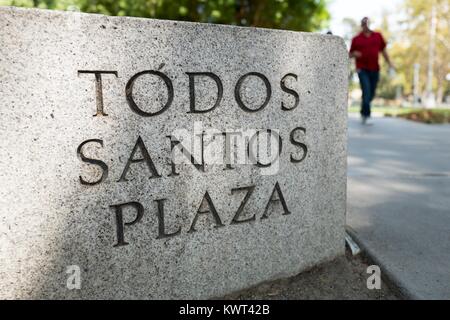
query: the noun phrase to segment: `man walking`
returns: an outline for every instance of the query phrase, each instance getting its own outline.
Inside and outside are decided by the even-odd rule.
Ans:
[[[371,112],[371,102],[374,98],[379,77],[379,71],[380,69],[378,61],[379,52],[382,52],[382,54],[390,68],[394,69],[386,51],[386,43],[381,33],[372,31],[369,27],[369,19],[365,16],[361,21],[362,32],[355,36],[352,40],[349,56],[356,59],[356,68],[359,79],[362,92],[362,104],[361,108],[362,124],[370,124],[366,121],[370,118]]]

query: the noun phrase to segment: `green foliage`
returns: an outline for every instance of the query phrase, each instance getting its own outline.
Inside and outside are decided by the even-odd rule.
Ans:
[[[64,10],[78,8],[81,12],[98,13],[109,15],[130,16],[188,21],[238,25],[302,31],[312,31],[324,28],[330,17],[326,7],[327,0],[203,0],[117,0],[0,0],[0,5],[7,5],[44,8]]]
[[[428,1],[416,0],[405,0],[403,7],[404,16],[402,21],[400,34],[396,35],[397,39],[389,48],[389,52],[392,60],[397,69],[397,76],[393,79],[388,80],[381,82],[380,93],[387,97],[392,95],[392,88],[396,86],[400,86],[406,95],[412,95],[413,90],[414,68],[414,64],[420,64],[419,83],[419,95],[425,92],[428,68],[428,51],[430,40],[430,31],[431,9],[434,3],[437,9],[436,45],[434,54],[433,83],[433,90],[437,97],[437,102],[441,103],[444,97],[450,93],[450,82],[445,80],[447,73],[450,73],[450,44],[448,41],[450,38],[450,2],[449,0],[432,0]],[[387,26],[382,26],[383,32],[388,32]]]
[[[431,109],[433,110],[425,109],[420,110],[415,110],[408,113],[399,114],[398,116],[406,119],[424,123],[431,124],[439,124],[450,123],[450,110],[446,109]]]

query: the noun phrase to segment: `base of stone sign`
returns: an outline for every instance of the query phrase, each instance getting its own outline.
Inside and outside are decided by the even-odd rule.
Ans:
[[[360,300],[391,300],[404,299],[400,292],[392,283],[382,280],[381,290],[369,290],[367,287],[367,277],[369,276],[366,272],[368,266],[374,263],[364,254],[353,256],[348,248],[345,255],[338,257],[331,261],[320,264],[295,276],[274,281],[266,282],[248,289],[233,293],[219,298],[230,300],[240,299],[245,300],[263,300],[267,299],[280,300],[315,300],[328,299],[333,300],[337,299]]]

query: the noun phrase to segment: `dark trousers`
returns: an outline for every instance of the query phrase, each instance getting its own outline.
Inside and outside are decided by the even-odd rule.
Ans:
[[[377,84],[379,79],[379,71],[371,71],[362,69],[358,71],[358,75],[362,92],[362,96],[361,115],[364,117],[370,117],[371,111],[371,102],[375,96]]]

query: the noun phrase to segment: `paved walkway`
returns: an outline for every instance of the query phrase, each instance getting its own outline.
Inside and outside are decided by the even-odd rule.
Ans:
[[[387,118],[374,118],[374,126],[362,126],[356,116],[349,116],[348,177],[348,199],[347,224],[363,247],[372,255],[384,270],[409,297],[420,299],[450,299],[450,125],[427,125],[399,119]]]

